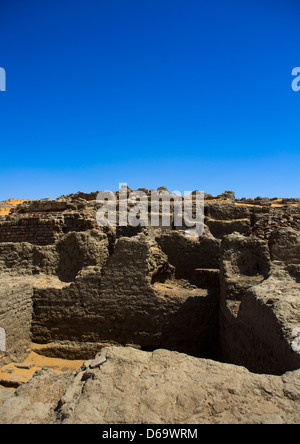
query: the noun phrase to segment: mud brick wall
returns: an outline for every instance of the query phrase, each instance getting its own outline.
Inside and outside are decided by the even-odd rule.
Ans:
[[[1,280],[0,293],[0,328],[4,329],[6,334],[5,348],[6,352],[0,352],[0,364],[7,357],[13,358],[13,354],[17,354],[20,358],[24,353],[26,356],[26,351],[31,341],[31,336],[30,332],[32,315],[32,304],[33,282],[28,278],[23,277],[3,278]]]
[[[57,287],[35,287],[33,297],[32,341],[38,343],[43,343],[68,340],[80,342],[111,342],[121,344],[137,344],[147,349],[166,348],[196,354],[206,355],[216,344],[218,312],[218,301],[215,295],[189,290],[181,291],[173,287],[173,297],[163,297],[158,289],[151,283],[153,278],[158,275],[161,268],[166,266],[166,256],[159,251],[157,244],[142,235],[120,238],[116,244],[113,253],[103,267],[101,272],[94,267],[89,267],[80,274],[73,283]]]
[[[55,243],[57,239],[60,229],[55,220],[42,220],[38,218],[26,218],[16,221],[5,221],[0,223],[0,243],[7,242],[26,242],[38,245],[46,245]]]
[[[68,213],[70,214],[65,214],[61,220],[63,232],[66,233],[73,231],[77,231],[77,232],[90,230],[93,229],[100,229],[100,227],[97,222],[96,219],[96,214],[94,218],[90,215],[83,215],[79,213]]]
[[[268,245],[266,241],[243,236],[236,233],[225,238],[221,246],[221,257],[220,284],[221,288],[219,316],[219,324],[221,356],[221,361],[243,366],[254,373],[281,375],[288,371],[298,369],[300,365],[300,355],[292,349],[290,339],[286,333],[299,320],[297,308],[299,292],[296,282],[293,277],[286,272],[280,271],[272,272],[272,266]],[[287,238],[297,245],[297,241],[293,233]],[[286,258],[291,264],[295,259],[292,254]],[[280,248],[279,242],[276,248]]]
[[[37,245],[50,245],[56,243],[62,235],[74,231],[78,232],[85,231],[92,229],[100,229],[95,219],[90,216],[83,216],[77,213],[71,213],[63,215],[52,215],[46,218],[44,214],[35,215],[34,217],[25,217],[21,216],[16,219],[4,219],[0,221],[0,243],[9,242],[17,243],[20,242],[26,242]]]

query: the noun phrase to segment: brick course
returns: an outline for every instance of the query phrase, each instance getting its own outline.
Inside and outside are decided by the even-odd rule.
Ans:
[[[17,220],[11,220],[8,218],[3,218],[0,222],[0,243],[9,242],[26,242],[38,245],[47,245],[54,244],[62,235],[72,231],[85,231],[91,229],[99,228],[95,219],[71,213],[63,215],[63,216],[46,218],[45,215],[40,215],[32,217],[23,217],[19,216]]]

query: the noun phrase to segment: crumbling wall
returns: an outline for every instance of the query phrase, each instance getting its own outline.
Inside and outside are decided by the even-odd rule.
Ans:
[[[156,239],[162,250],[167,256],[169,261],[175,268],[175,275],[177,279],[186,279],[195,284],[199,281],[194,270],[199,268],[214,269],[219,269],[220,249],[220,241],[211,236],[203,235],[199,240],[189,239],[179,232],[173,231],[156,237]]]
[[[98,266],[102,267],[108,259],[109,253],[108,249],[109,245],[109,241],[107,235],[97,230],[88,230],[90,231],[78,232],[71,232],[64,236],[57,244],[56,248],[59,258],[57,269],[57,274],[62,281],[73,281],[81,269],[88,266]]]
[[[300,367],[300,356],[291,349],[292,330],[299,325],[299,291],[294,278],[288,272],[281,268],[277,269],[271,262],[267,242],[257,239],[246,238],[238,234],[232,234],[223,240],[221,251],[221,281],[220,322],[221,359],[228,362],[244,366],[254,372],[280,374]]]
[[[55,245],[39,246],[28,243],[0,243],[0,272],[8,272],[12,274],[27,274],[31,275],[44,274],[58,276],[60,280],[66,282],[73,281],[82,268],[89,266],[102,266],[107,261],[109,254],[109,241],[107,235],[98,230],[91,230],[83,232],[71,232],[64,235],[61,238]]]
[[[97,223],[95,215],[89,213],[85,214],[76,213],[50,214],[43,213],[32,215],[20,213],[5,217],[0,220],[0,243],[15,242],[13,243],[25,242],[41,246],[54,244],[66,233],[76,231],[74,232],[87,231],[93,229],[101,230]]]
[[[55,274],[58,263],[58,256],[55,245],[40,247],[42,246],[36,246],[29,243],[2,243],[0,246],[0,272],[8,272],[15,275],[27,274],[32,275],[43,273],[48,274]]]
[[[208,345],[214,340],[217,329],[218,301],[216,295],[212,296],[204,292],[178,288],[175,280],[168,296],[160,286],[161,277],[171,278],[174,270],[168,263],[167,258],[160,250],[155,242],[143,234],[133,237],[122,237],[117,242],[113,253],[103,268],[87,267],[77,276],[75,282],[62,288],[36,288],[33,295],[34,307],[32,329],[33,340],[42,343],[58,340],[88,341],[92,342],[103,341],[121,344],[135,344],[148,349],[164,347],[196,354],[207,352]]]
[[[300,264],[300,231],[296,231],[291,228],[283,228],[274,230],[270,237],[269,243],[271,255],[272,259],[281,261],[287,264]]]
[[[246,366],[256,372],[280,373],[300,366],[293,333],[299,329],[299,234],[290,228],[277,231],[279,224],[298,227],[299,207],[273,209],[271,200],[261,198],[242,205],[235,203],[233,193],[227,192],[216,200],[212,197],[205,201],[205,232],[200,238],[190,238],[181,231],[138,227],[117,227],[101,230],[96,221],[96,192],[89,195],[79,193],[54,200],[32,201],[23,203],[8,216],[0,219],[0,271],[3,284],[1,292],[0,328],[9,329],[8,343],[13,353],[27,346],[30,340],[40,343],[60,341],[74,341],[78,344],[99,343],[133,344],[148,350],[164,348],[211,358],[221,358],[226,361]],[[269,243],[256,237],[268,238]]]
[[[205,206],[205,223],[214,237],[222,239],[225,236],[234,232],[238,232],[246,235],[250,234],[251,220],[251,216],[249,208],[247,206],[237,205],[233,202],[227,203],[211,203],[207,202]]]
[[[25,278],[22,277],[6,278],[1,277],[0,282],[0,328],[5,330],[6,337],[5,352],[0,352],[0,362],[3,362],[7,358],[14,360],[18,357],[26,356],[31,339],[32,299],[32,287],[33,283]]]

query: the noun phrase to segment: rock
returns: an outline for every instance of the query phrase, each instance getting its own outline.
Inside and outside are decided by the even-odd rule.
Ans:
[[[14,366],[17,368],[22,369],[29,370],[35,366],[35,364],[33,363],[14,363]]]
[[[105,363],[107,359],[104,355],[100,354],[99,356],[95,356],[97,357],[90,363],[89,367],[92,369],[94,369],[98,367],[104,363]]]
[[[55,410],[61,397],[63,396],[67,387],[67,383],[71,381],[71,375],[67,374],[58,376],[53,372],[49,370],[39,370],[28,383],[21,386],[14,392],[9,392],[10,394],[2,398],[2,405],[1,402],[1,395],[2,391],[0,391],[0,424],[53,424],[56,416]]]
[[[101,351],[109,358],[106,364],[93,371],[93,376],[85,377],[86,370],[82,369],[73,378],[59,404],[56,423],[71,424],[110,424],[114,423],[129,424],[221,424],[264,424],[297,423],[300,411],[300,371],[289,373],[283,376],[256,375],[252,374],[244,368],[196,358],[182,354],[165,350],[159,350],[149,353],[130,348],[110,347]]]
[[[291,346],[292,350],[296,353],[300,353],[300,336],[299,336],[293,340]]]
[[[6,400],[14,395],[14,392],[10,390],[5,389],[0,387],[0,407]]]
[[[232,191],[228,191],[228,190],[223,193],[217,196],[218,199],[222,199],[226,200],[229,199],[234,201],[235,199],[235,193]]]
[[[168,189],[166,188],[168,187],[162,186],[156,189],[158,190],[156,191],[161,192],[159,191],[168,192],[169,193]]]
[[[252,220],[253,224],[251,228],[251,231],[254,236],[257,236],[263,239],[269,239],[273,232],[278,229],[288,227],[295,229],[299,232],[300,228],[300,211],[295,207],[284,207],[283,209],[273,208],[267,208],[261,207],[253,211],[253,216]]]

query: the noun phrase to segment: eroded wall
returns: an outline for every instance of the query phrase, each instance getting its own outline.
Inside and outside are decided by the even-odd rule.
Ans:
[[[0,278],[0,328],[5,330],[6,339],[4,352],[0,352],[0,362],[3,362],[7,357],[11,361],[27,355],[31,339],[32,299],[32,282],[20,277],[16,278]]]
[[[54,288],[35,288],[33,298],[34,309],[32,327],[33,341],[44,343],[57,340],[90,341],[108,341],[113,343],[138,345],[147,349],[163,347],[194,354],[208,353],[216,339],[217,325],[218,301],[217,295],[195,289],[184,289],[171,279],[170,290],[161,283],[161,276],[172,279],[174,268],[168,263],[167,256],[162,253],[154,240],[141,234],[133,237],[122,237],[117,242],[113,253],[103,267],[87,267],[76,277],[75,282],[60,289]]]
[[[292,331],[300,325],[300,311],[299,290],[297,279],[287,271],[282,263],[271,263],[267,241],[246,238],[238,234],[234,234],[225,238],[222,243],[221,256],[221,277],[220,326],[221,359],[228,362],[244,366],[254,372],[261,373],[281,374],[300,367],[300,355],[294,351],[291,345],[293,340]]]
[[[3,283],[0,295],[0,327],[6,329],[8,349],[13,354],[25,350],[30,341],[46,344],[67,341],[78,343],[98,342],[137,345],[147,350],[166,348],[204,357],[220,359],[245,366],[255,372],[278,373],[299,367],[299,353],[292,348],[295,339],[292,333],[300,327],[299,286],[299,234],[291,228],[276,233],[277,222],[263,232],[269,242],[250,237],[250,226],[253,235],[260,230],[265,217],[271,214],[271,202],[255,201],[252,206],[235,204],[233,199],[206,203],[206,223],[204,235],[199,239],[187,238],[181,231],[123,227],[107,230],[100,230],[90,209],[95,208],[94,195],[87,201],[84,196],[75,196],[58,201],[29,202],[21,205],[18,211],[0,223],[0,278]],[[12,238],[10,243],[1,241],[1,231],[10,225],[15,234],[7,233],[2,239]],[[297,209],[290,212],[292,219],[287,222],[280,220],[280,224],[295,224]],[[45,235],[44,239],[30,236],[37,236],[43,227]],[[39,221],[32,230],[30,225],[35,220]]]

